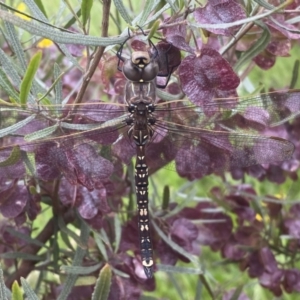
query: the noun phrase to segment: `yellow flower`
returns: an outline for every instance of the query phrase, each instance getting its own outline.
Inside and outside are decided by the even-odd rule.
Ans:
[[[42,39],[37,45],[37,47],[41,48],[45,48],[49,47],[53,45],[53,41],[52,41],[48,39]]]
[[[26,5],[22,2],[19,4],[18,5],[16,9],[21,12],[26,12]],[[25,20],[30,20],[30,18],[20,13],[16,13],[14,14]]]

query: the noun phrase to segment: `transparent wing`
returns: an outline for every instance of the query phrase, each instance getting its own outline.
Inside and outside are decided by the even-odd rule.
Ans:
[[[73,183],[81,183],[91,189],[111,175],[113,168],[111,155],[111,145],[116,142],[120,135],[124,134],[127,128],[126,121],[127,115],[125,105],[90,102],[84,104],[76,105],[56,106],[50,105],[21,107],[16,105],[2,104],[0,108],[0,135],[1,139],[0,158],[0,171],[8,178],[18,178],[26,174],[30,174],[44,180],[52,180],[63,174]]]
[[[259,164],[276,163],[291,158],[294,150],[294,146],[290,141],[275,137],[268,137],[238,132],[220,131],[209,130],[187,126],[165,121],[158,121],[155,128],[155,134],[152,142],[147,148],[148,165],[154,170],[158,169],[166,165],[167,168],[175,170],[182,176],[192,179],[199,178],[214,172],[220,173],[227,170],[237,167],[246,167]]]
[[[275,126],[283,123],[299,114],[300,110],[300,90],[285,91],[263,94],[253,97],[233,98],[215,99],[201,107],[196,106],[185,100],[179,100],[161,103],[157,105],[156,111],[158,118],[188,126],[200,128],[209,128],[218,126],[221,128],[229,128],[234,129],[238,127],[245,129],[253,128],[256,129],[263,129],[268,126]]]

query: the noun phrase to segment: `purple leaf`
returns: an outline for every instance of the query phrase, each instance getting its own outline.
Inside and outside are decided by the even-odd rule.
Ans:
[[[10,187],[5,190],[2,190],[0,193],[1,202],[0,211],[5,218],[14,218],[18,216],[18,215],[22,213],[27,203],[29,197],[29,193],[26,187],[24,186],[15,185],[11,185]]]
[[[241,5],[236,2],[237,1],[231,0],[221,0],[223,1],[215,0],[209,0],[204,8],[199,8],[195,10],[194,15],[196,21],[202,24],[221,24],[233,22],[247,17]],[[208,28],[207,30],[216,34],[220,34],[228,36],[232,35],[238,30],[238,26],[234,26],[236,27],[232,27],[225,29],[212,29]]]
[[[267,70],[273,67],[276,61],[276,56],[270,54],[266,51],[264,51],[253,59],[253,60],[261,69],[266,70]]]
[[[217,91],[228,91],[237,88],[240,82],[238,77],[234,72],[228,62],[215,50],[208,48],[203,48],[199,57],[192,55],[186,57],[182,62],[179,68],[179,75],[183,90],[189,99],[195,104],[200,106],[210,101],[215,96]]]
[[[234,299],[232,298],[236,290],[234,289],[232,290],[231,290],[227,292],[225,292],[224,296],[223,294],[222,300],[230,300]],[[248,298],[243,292],[237,297],[239,298],[234,297],[235,300],[250,300],[250,298]]]
[[[94,148],[90,145],[86,144],[82,144],[73,149],[70,144],[57,146],[55,143],[47,143],[39,147],[36,157],[37,165],[37,171],[40,177],[44,180],[52,180],[58,177],[62,172],[70,183],[75,185],[79,182],[90,190],[99,187],[101,188],[103,181],[107,181],[113,171],[113,165],[107,160],[98,155]]]
[[[62,180],[60,185],[59,194],[61,202],[66,206],[73,207],[77,207],[80,214],[83,218],[89,220],[95,217],[99,213],[103,214],[110,212],[110,209],[107,203],[106,194],[106,190],[104,186],[102,188],[91,191],[84,187],[79,185],[77,186],[72,185],[66,180]]]
[[[198,230],[196,226],[190,221],[184,218],[179,218],[174,221],[170,229],[170,233],[173,240],[180,246],[190,253],[197,254],[195,253],[194,252],[193,243],[196,239],[198,236]]]
[[[286,292],[291,293],[295,291],[298,292],[300,292],[300,270],[296,269],[288,269],[290,270],[286,270],[284,276],[284,281],[283,285],[286,291]]]
[[[291,49],[291,41],[287,39],[285,40],[275,40],[269,43],[266,49],[268,52],[275,56],[287,57],[288,56]]]

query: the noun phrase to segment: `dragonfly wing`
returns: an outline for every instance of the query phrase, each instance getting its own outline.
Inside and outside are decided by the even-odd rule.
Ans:
[[[300,110],[300,90],[286,91],[269,93],[256,96],[237,98],[231,98],[215,99],[208,103],[200,107],[196,106],[185,100],[178,100],[167,102],[157,104],[156,111],[158,118],[188,126],[206,128],[213,125],[224,129],[224,127],[234,129],[238,127],[245,129],[252,128],[258,130],[262,130],[269,126],[275,126],[283,123],[299,114]]]
[[[156,167],[154,162],[158,161],[159,164],[168,164],[168,168],[175,169],[180,175],[194,179],[215,172],[219,173],[237,167],[246,167],[259,164],[276,163],[290,158],[294,150],[294,145],[288,141],[275,137],[268,137],[236,132],[216,131],[200,129],[184,126],[169,122],[157,122],[156,129],[156,134],[161,136],[161,140],[155,145],[150,145],[148,152],[152,162],[152,166]],[[152,153],[155,147],[157,150],[156,154]],[[174,162],[170,163],[173,158]]]
[[[128,114],[124,114],[124,108],[118,105],[94,104],[78,105],[75,110],[70,110],[51,106],[51,110],[41,110],[29,108],[23,109],[14,109],[5,106],[0,108],[1,132],[6,135],[1,139],[0,158],[0,169],[10,178],[18,178],[25,174],[29,174],[43,180],[52,180],[64,175],[72,184],[81,183],[89,189],[99,186],[102,180],[107,180],[113,171],[111,145],[118,139],[119,135],[125,133],[127,128],[126,121]],[[23,127],[13,125],[25,121],[27,122]],[[34,116],[28,123],[27,121],[30,116]]]

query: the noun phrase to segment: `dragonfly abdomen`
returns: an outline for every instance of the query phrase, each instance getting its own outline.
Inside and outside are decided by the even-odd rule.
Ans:
[[[137,199],[138,219],[138,225],[140,237],[140,247],[141,251],[142,263],[146,276],[150,279],[153,275],[153,252],[150,234],[149,212],[148,209],[148,167],[146,163],[145,154],[145,146],[137,146],[137,155],[135,169],[135,173],[136,195]]]

